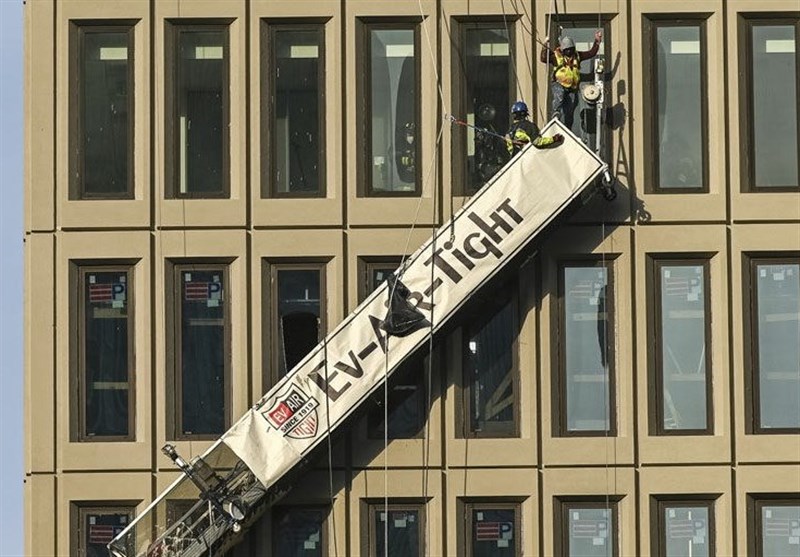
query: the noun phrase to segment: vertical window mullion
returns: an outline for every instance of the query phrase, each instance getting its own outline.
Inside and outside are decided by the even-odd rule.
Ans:
[[[70,99],[70,199],[129,199],[133,197],[133,161],[134,87],[133,58],[134,54],[133,25],[125,22],[116,22],[106,25],[92,25],[74,24],[71,31],[73,47],[71,69],[72,73]]]
[[[226,430],[230,421],[230,297],[227,265],[202,265],[182,264],[175,266],[174,319],[176,330],[173,349],[175,358],[174,375],[174,414],[176,428],[175,435],[176,439],[193,439],[214,438]]]
[[[172,49],[166,54],[173,59],[167,61],[167,66],[174,69],[168,74],[171,82],[167,135],[170,155],[167,161],[168,195],[174,198],[225,198],[230,196],[230,157],[229,150],[230,98],[229,26],[220,24],[188,25],[173,23],[170,29]]]
[[[709,315],[708,265],[706,260],[655,260],[653,279],[656,309],[654,313],[656,337],[655,380],[656,433],[661,434],[711,434],[713,430],[711,406],[712,402],[710,358]]]
[[[269,97],[264,104],[266,121],[264,143],[267,148],[265,159],[265,197],[315,197],[325,195],[324,158],[324,91],[325,87],[324,24],[290,24],[268,23],[263,38],[269,45],[269,51],[265,57],[270,67],[264,73]]]
[[[800,21],[795,17],[785,17],[780,19],[753,19],[743,18],[740,28],[745,36],[740,39],[745,46],[739,63],[745,66],[741,73],[748,78],[742,89],[748,104],[746,112],[742,119],[744,132],[743,175],[743,191],[766,192],[797,191],[800,187],[800,157],[798,153],[800,138],[800,112],[795,101],[800,90],[800,62],[797,51],[798,32]],[[774,95],[774,91],[780,91],[780,95]]]
[[[794,433],[800,430],[800,350],[795,342],[800,332],[800,260],[794,257],[776,258],[752,258],[750,265],[751,327],[752,357],[753,405],[756,433]]]
[[[416,196],[421,194],[419,161],[421,137],[419,106],[420,98],[419,26],[415,24],[366,23],[364,24],[365,54],[364,89],[367,101],[365,113],[361,115],[364,130],[361,139],[364,143],[364,180],[367,195]]]
[[[658,193],[700,193],[708,191],[707,174],[707,150],[706,146],[707,108],[706,80],[705,21],[659,21],[649,22],[651,34],[650,55],[653,60],[653,100],[650,118],[651,122],[654,166],[652,181],[654,191]]]
[[[558,314],[559,348],[558,383],[560,387],[556,406],[559,413],[560,435],[566,436],[575,435],[587,436],[616,434],[616,418],[614,409],[615,359],[613,338],[614,324],[614,309],[613,262],[604,263],[599,262],[567,263],[560,265],[560,308]]]
[[[78,266],[77,272],[79,292],[77,298],[78,330],[72,334],[77,334],[77,375],[78,401],[76,411],[77,441],[122,441],[132,439],[134,417],[133,356],[133,317],[131,297],[131,267]]]

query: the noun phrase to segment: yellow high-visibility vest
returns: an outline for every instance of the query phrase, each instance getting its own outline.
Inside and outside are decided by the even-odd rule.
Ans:
[[[566,58],[560,51],[555,51],[554,54],[556,61],[556,65],[554,71],[554,77],[557,82],[565,88],[570,89],[577,89],[580,82],[580,60],[578,55],[570,59]]]

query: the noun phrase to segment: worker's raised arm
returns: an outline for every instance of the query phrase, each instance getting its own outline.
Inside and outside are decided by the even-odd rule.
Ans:
[[[602,32],[598,30],[595,34],[595,38],[594,42],[592,46],[589,51],[578,52],[581,61],[585,60],[590,59],[596,56],[599,50],[600,43],[602,39]]]

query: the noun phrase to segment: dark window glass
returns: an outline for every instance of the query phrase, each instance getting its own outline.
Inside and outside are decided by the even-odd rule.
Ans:
[[[228,377],[229,355],[227,294],[225,290],[226,272],[224,268],[197,268],[179,267],[178,272],[179,298],[180,360],[178,383],[179,435],[217,435],[225,431],[227,422],[226,393],[230,388]]]
[[[464,120],[473,125],[504,136],[509,128],[509,109],[512,101],[511,96],[513,89],[513,72],[511,65],[509,32],[504,25],[476,24],[465,24],[464,35],[463,60]],[[507,161],[509,154],[503,139],[466,127],[459,130],[465,144],[467,172],[465,188],[466,193],[473,193],[497,173]]]
[[[268,264],[271,284],[271,321],[268,328],[272,336],[271,351],[272,383],[276,382],[301,361],[319,342],[324,330],[324,308],[322,296],[323,272],[323,264]]]
[[[502,504],[497,505],[487,504],[466,505],[469,521],[467,545],[470,557],[513,557],[521,554],[519,535],[520,531],[517,517],[518,505]]]
[[[777,495],[770,495],[762,499],[749,499],[751,516],[750,524],[754,524],[754,531],[750,532],[751,549],[756,557],[796,557],[800,551],[800,500]]]
[[[133,508],[86,508],[77,508],[77,538],[72,544],[74,554],[84,557],[105,557],[109,554],[106,546],[110,541],[127,527],[133,515]]]
[[[287,28],[273,27],[272,32],[272,69],[269,73],[272,78],[272,92],[269,100],[271,113],[270,134],[265,140],[272,145],[267,159],[271,161],[271,175],[269,179],[272,196],[287,196],[319,195],[322,191],[322,104],[324,80],[322,57],[324,44],[322,27],[308,28]]]
[[[492,303],[485,306],[482,314],[474,317],[464,330],[464,379],[467,387],[464,391],[466,398],[465,404],[468,414],[468,435],[489,437],[498,435],[512,436],[517,434],[517,388],[518,373],[516,353],[517,328],[515,310],[515,297],[509,293],[513,287],[502,288],[506,293]]]
[[[424,536],[422,508],[418,506],[408,507],[397,505],[390,505],[387,512],[383,505],[370,505],[369,509],[370,519],[370,533],[369,556],[374,557],[379,557],[387,555],[391,557],[415,557],[424,555]]]
[[[795,429],[800,428],[800,349],[798,341],[800,337],[800,259],[791,259],[782,261],[757,260],[752,263],[752,283],[756,290],[750,294],[755,297],[754,323],[756,384],[757,398],[757,426],[761,431]]]
[[[325,553],[325,522],[327,511],[317,508],[291,507],[282,507],[274,510],[273,531],[273,555],[283,557],[323,557]]]
[[[320,329],[320,270],[300,270],[282,269],[277,271],[278,283],[278,304],[281,351],[279,355],[281,373],[284,374],[293,368],[319,341]]]
[[[129,293],[130,280],[129,271],[104,268],[83,268],[79,271],[81,279],[81,311],[79,335],[79,395],[81,403],[78,413],[80,417],[79,439],[86,440],[109,438],[130,438],[133,418],[132,383],[133,355],[132,337],[133,327]]]
[[[209,27],[175,28],[175,54],[173,114],[170,132],[174,150],[171,171],[175,181],[173,185],[175,197],[222,197],[228,195],[227,159],[228,139],[228,28]]]
[[[800,123],[798,116],[798,75],[797,32],[799,24],[797,19],[787,19],[785,23],[773,22],[749,22],[747,38],[750,50],[748,74],[751,106],[749,140],[751,151],[748,158],[752,159],[749,179],[753,188],[798,188],[800,184],[798,180],[799,157],[798,130]]]
[[[562,547],[562,554],[568,557],[615,557],[619,554],[617,549],[616,514],[616,502],[568,502],[560,501],[561,510],[557,526],[560,530],[559,542]]]
[[[73,159],[73,196],[83,199],[92,198],[112,198],[131,197],[132,191],[133,56],[133,41],[130,27],[101,27],[79,26],[77,30],[79,59],[77,63],[77,74],[74,80],[74,94],[79,96],[73,106],[74,115],[73,148],[78,160]]]
[[[658,557],[713,557],[714,553],[713,524],[713,503],[700,501],[688,502],[682,502],[660,501],[658,508],[657,527],[659,534]]]
[[[418,63],[416,51],[416,32],[414,28],[377,28],[370,26],[367,32],[368,60],[367,104],[368,108],[366,126],[367,135],[366,158],[366,170],[369,194],[418,194],[419,170],[417,161],[419,152],[418,76]]]
[[[594,433],[614,432],[613,405],[611,401],[613,378],[613,291],[610,266],[591,265],[587,266],[562,266],[563,293],[561,319],[563,325],[560,332],[562,357],[561,370],[562,407],[561,412],[562,433]]]
[[[654,30],[655,82],[655,100],[657,109],[654,140],[658,165],[655,170],[656,188],[663,190],[706,190],[704,167],[705,163],[705,93],[707,82],[703,74],[704,70],[705,45],[703,25],[698,23],[678,25],[671,23],[657,23]]]
[[[368,416],[368,437],[375,439],[383,439],[385,435],[390,439],[415,438],[421,433],[424,422],[425,388],[424,384],[427,366],[427,358],[423,355],[413,357],[393,373],[389,381],[388,406],[388,432],[385,432],[384,407],[384,395],[380,394],[376,399],[377,404],[370,409]],[[387,260],[363,262],[364,278],[365,285],[361,292],[362,300],[382,284],[396,271],[400,264],[400,258],[392,258]]]
[[[658,433],[687,431],[696,432],[706,432],[710,430],[709,417],[710,404],[709,331],[709,296],[706,286],[706,265],[702,263],[657,261],[657,328],[659,332],[657,362],[658,376]]]
[[[597,24],[597,19],[578,21],[566,21],[551,17],[551,30],[550,37],[569,36],[574,40],[577,51],[588,51],[593,47],[595,33],[598,29]],[[593,148],[596,144],[596,111],[585,102],[581,94],[577,94],[578,102],[573,111],[574,116],[572,131],[585,143]],[[597,55],[605,57],[605,80],[609,79],[614,69],[611,64],[610,37],[609,32],[611,27],[603,21],[601,27],[603,35]],[[580,62],[581,83],[595,83],[595,58]],[[603,142],[608,153],[610,133],[605,128]],[[552,91],[548,89],[548,106],[552,107]],[[610,107],[609,91],[606,91],[606,108]],[[553,66],[549,65],[549,70],[553,72]],[[552,109],[549,114],[552,118]]]

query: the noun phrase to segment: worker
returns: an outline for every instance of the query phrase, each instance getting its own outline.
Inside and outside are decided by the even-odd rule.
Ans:
[[[549,37],[545,38],[540,57],[541,63],[548,63],[553,65],[553,69],[551,89],[552,97],[552,115],[562,121],[568,128],[572,128],[575,110],[578,103],[578,90],[580,82],[580,65],[582,61],[590,59],[597,55],[602,37],[602,32],[598,30],[595,34],[595,39],[591,48],[587,51],[576,51],[575,43],[571,37],[564,35],[560,40],[559,45],[552,50],[549,45]]]
[[[511,106],[512,120],[512,124],[506,136],[506,141],[507,147],[512,156],[517,154],[526,144],[531,143],[538,148],[544,148],[556,146],[563,142],[563,136],[559,134],[549,137],[542,136],[539,129],[534,122],[528,119],[529,113],[527,105],[522,101],[517,101]]]

